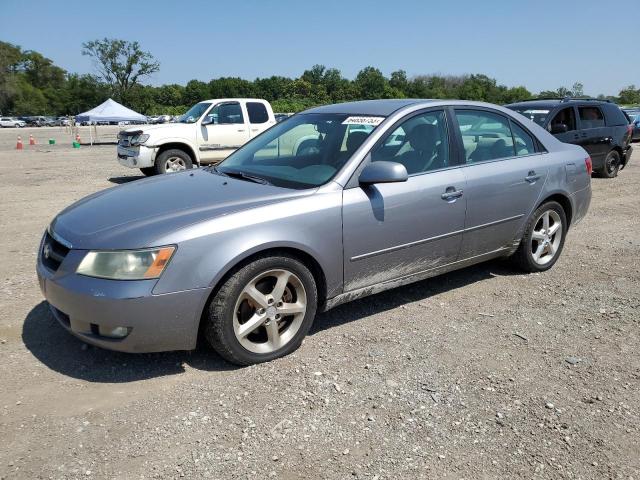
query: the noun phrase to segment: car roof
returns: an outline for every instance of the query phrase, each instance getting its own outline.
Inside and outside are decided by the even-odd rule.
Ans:
[[[387,116],[396,111],[402,108],[413,105],[423,103],[427,104],[436,102],[439,100],[411,99],[383,99],[381,100],[368,100],[352,102],[347,102],[316,107],[307,110],[302,113],[331,113],[361,115],[372,115]]]
[[[555,107],[561,103],[561,99],[554,100],[547,99],[543,100],[535,100],[518,102],[507,105],[504,106],[509,107],[516,107],[514,106],[521,107],[544,108],[548,108],[550,109]]]
[[[571,105],[575,104],[588,105],[617,105],[606,100],[604,100],[589,98],[566,98],[562,99],[536,99],[525,101],[516,102],[511,104],[505,105],[507,108],[518,107],[547,108],[552,109],[560,105]]]

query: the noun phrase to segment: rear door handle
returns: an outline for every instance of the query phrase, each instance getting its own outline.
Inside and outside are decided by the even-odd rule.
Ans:
[[[534,172],[536,171],[529,171],[528,175],[525,178],[526,181],[530,183],[534,183],[542,177]]]
[[[441,196],[442,199],[449,202],[453,202],[457,199],[463,196],[463,190],[456,190],[455,187],[447,187],[446,191]]]

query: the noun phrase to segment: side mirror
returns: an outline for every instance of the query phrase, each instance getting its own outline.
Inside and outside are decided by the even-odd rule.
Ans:
[[[568,132],[568,127],[566,124],[558,123],[557,124],[553,124],[551,128],[551,133],[554,134],[560,134]]]
[[[405,182],[408,178],[408,174],[405,166],[397,162],[381,161],[371,163],[364,168],[359,177],[359,183],[362,185],[369,185],[383,183],[388,183]]]
[[[210,116],[205,116],[202,120],[201,125],[205,126],[206,125],[210,125],[214,124],[214,117]]]

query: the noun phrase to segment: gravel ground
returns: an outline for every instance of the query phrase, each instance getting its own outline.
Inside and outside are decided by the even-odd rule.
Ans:
[[[117,164],[113,146],[72,148],[62,129],[0,130],[0,238],[8,256],[0,265],[0,439],[0,478],[276,478],[381,479],[410,478],[640,478],[640,217],[640,145],[630,166],[615,180],[593,179],[593,203],[586,219],[570,231],[561,260],[545,274],[521,275],[504,262],[492,262],[363,299],[321,315],[300,350],[286,358],[249,368],[233,368],[204,347],[194,352],[128,355],[88,347],[62,330],[48,312],[37,285],[34,267],[38,241],[49,220],[64,206],[92,192],[141,177]],[[58,145],[14,151],[16,134],[34,133],[39,141],[57,135]]]

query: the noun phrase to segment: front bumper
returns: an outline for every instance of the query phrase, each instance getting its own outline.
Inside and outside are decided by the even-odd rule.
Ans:
[[[71,250],[57,271],[53,272],[42,263],[39,255],[36,269],[41,290],[49,304],[53,315],[66,330],[86,342],[106,349],[137,353],[195,349],[201,313],[209,293],[209,289],[197,289],[158,295],[152,293],[157,280],[117,281],[82,276],[74,273],[85,252],[78,250]],[[108,335],[118,327],[125,327],[129,333],[123,338],[113,338]]]
[[[142,145],[133,147],[124,147],[118,144],[117,153],[118,162],[122,165],[129,168],[148,168],[154,166],[157,148]]]

